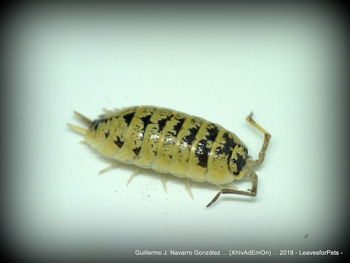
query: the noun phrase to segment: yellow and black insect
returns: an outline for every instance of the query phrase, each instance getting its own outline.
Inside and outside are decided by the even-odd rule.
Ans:
[[[265,154],[271,135],[253,120],[251,114],[245,119],[265,136],[263,145],[257,160],[251,160],[246,146],[236,135],[219,125],[191,115],[168,109],[150,106],[138,106],[112,111],[107,111],[96,120],[92,121],[79,113],[75,112],[88,127],[84,128],[69,124],[68,126],[85,137],[85,142],[104,156],[119,162],[130,164],[164,173],[169,173],[178,177],[199,182],[206,182],[222,188],[207,206],[211,205],[218,199],[221,194],[237,194],[251,196],[256,196],[257,192],[258,178],[255,172],[250,169],[258,166],[263,162]],[[225,186],[232,182],[244,178],[251,179],[252,187],[250,191],[245,191],[229,189]],[[111,165],[116,167],[116,161]]]

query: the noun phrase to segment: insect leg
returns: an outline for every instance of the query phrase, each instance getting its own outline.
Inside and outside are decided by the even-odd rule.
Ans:
[[[134,177],[139,174],[140,174],[140,170],[136,168],[135,170],[134,168],[132,175],[130,177],[127,182],[127,185],[129,185],[129,184]]]
[[[166,193],[167,192],[166,181],[167,179],[165,175],[163,174],[161,174],[161,178],[163,186],[164,192]]]
[[[252,189],[249,191],[244,191],[232,189],[221,189],[215,196],[211,201],[206,207],[208,207],[212,205],[220,196],[222,194],[236,194],[250,196],[255,197],[257,193],[258,179],[257,175],[252,171],[248,171],[247,169],[247,175],[246,175],[252,182]]]
[[[247,160],[247,167],[255,167],[259,165],[264,161],[266,149],[267,149],[271,136],[269,133],[253,120],[252,117],[253,113],[251,113],[246,119],[248,122],[258,130],[264,134],[264,140],[263,145],[259,153],[258,159],[256,160]]]
[[[186,188],[192,200],[193,199],[194,199],[191,189],[191,185],[190,180],[186,179],[185,178]]]
[[[101,174],[113,168],[117,168],[116,167],[120,166],[120,163],[116,161],[112,163],[112,164],[101,170],[100,170],[98,174]]]

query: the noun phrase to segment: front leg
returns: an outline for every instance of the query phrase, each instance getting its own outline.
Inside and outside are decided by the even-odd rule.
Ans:
[[[246,170],[245,173],[245,177],[249,178],[251,180],[252,184],[252,189],[249,191],[244,191],[232,189],[221,189],[212,200],[206,207],[208,207],[212,205],[220,196],[222,194],[234,194],[250,196],[255,197],[257,194],[258,178],[255,172],[248,170]]]

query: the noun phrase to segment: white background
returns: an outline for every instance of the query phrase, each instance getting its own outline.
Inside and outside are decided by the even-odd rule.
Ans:
[[[210,249],[226,251],[230,249],[269,249],[277,253],[279,248],[294,249],[336,248],[341,229],[343,186],[338,173],[334,135],[338,123],[337,109],[341,44],[338,28],[333,17],[327,11],[309,8],[262,10],[251,8],[234,10],[210,9],[195,11],[174,10],[92,9],[34,9],[15,12],[7,28],[12,113],[9,143],[13,147],[10,174],[7,181],[8,236],[11,243],[25,254],[96,257],[133,255],[135,250],[184,249]],[[80,124],[72,112],[76,110],[93,119],[102,113],[102,108],[112,109],[135,105],[152,105],[172,108],[216,122],[235,133],[247,144],[251,155],[257,156],[264,137],[245,121],[245,117],[252,111],[257,122],[273,135],[264,163],[257,171],[260,182],[256,199],[225,195],[210,208],[204,208],[217,192],[217,187],[196,183],[192,184],[193,200],[189,197],[183,181],[168,175],[166,194],[159,176],[152,172],[144,172],[126,185],[133,168],[118,168],[100,176],[97,172],[110,164],[80,142],[83,138],[68,129],[66,122]],[[236,184],[244,190],[248,185]]]

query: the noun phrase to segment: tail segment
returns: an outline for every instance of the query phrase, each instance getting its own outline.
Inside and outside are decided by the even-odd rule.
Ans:
[[[86,126],[90,127],[92,123],[92,122],[91,120],[80,113],[76,111],[73,112],[79,117],[79,119],[84,123],[85,123]]]
[[[67,123],[68,127],[75,131],[75,132],[79,133],[83,135],[87,135],[86,134],[89,130],[82,127],[77,126],[72,124]],[[88,127],[90,127],[92,123],[92,121],[88,118],[81,114],[75,111],[74,110],[75,115],[77,115],[82,122]]]
[[[75,131],[75,132],[79,133],[83,135],[86,135],[89,130],[75,125],[68,123],[67,122],[68,127]]]

